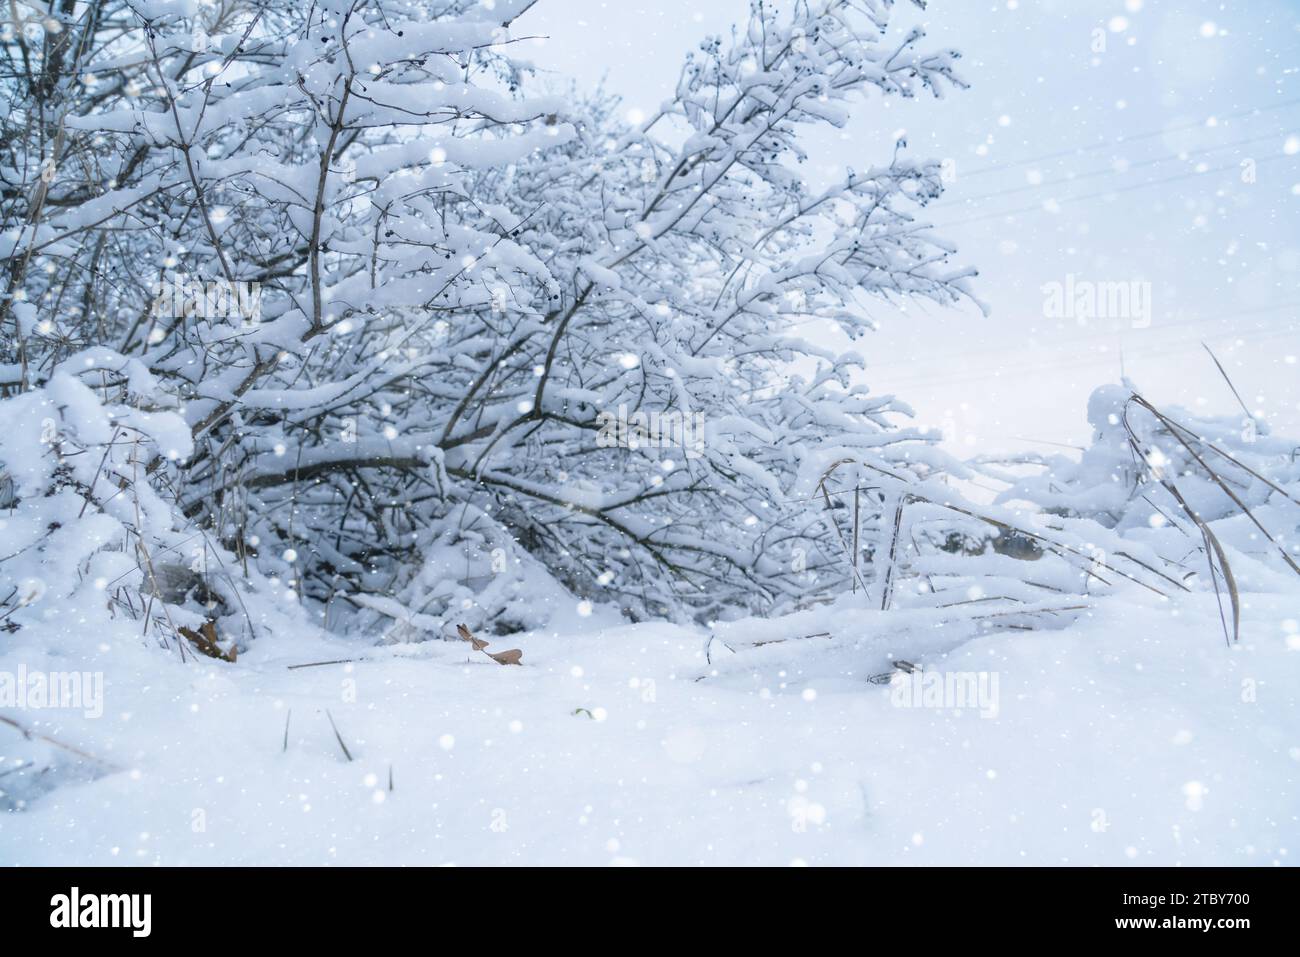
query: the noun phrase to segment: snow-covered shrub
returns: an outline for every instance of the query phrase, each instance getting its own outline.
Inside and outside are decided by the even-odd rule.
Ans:
[[[300,518],[338,548],[316,572],[319,589],[332,587],[323,570],[364,591],[392,592],[410,607],[422,600],[408,575],[472,504],[478,523],[493,522],[518,546],[576,593],[636,615],[722,615],[728,607],[768,611],[810,598],[798,562],[839,566],[839,548],[824,520],[795,499],[812,493],[811,479],[845,454],[872,456],[891,467],[926,475],[940,466],[926,435],[895,426],[907,407],[848,382],[863,361],[857,353],[831,354],[802,339],[797,324],[819,317],[837,322],[857,339],[870,328],[854,300],[860,294],[924,296],[946,303],[965,295],[964,272],[943,265],[949,251],[913,222],[909,209],[939,194],[939,167],[899,157],[815,193],[796,172],[800,129],[844,120],[849,99],[873,86],[892,96],[952,80],[951,54],[914,54],[915,34],[897,58],[852,4],[831,4],[840,21],[800,5],[783,15],[755,7],[750,27],[730,46],[711,39],[688,61],[674,98],[640,128],[628,126],[605,100],[577,100],[560,111],[573,133],[505,168],[466,170],[465,190],[512,242],[545,264],[558,285],[522,286],[488,271],[459,292],[458,310],[420,328],[402,327],[393,356],[411,348],[428,365],[424,374],[298,429],[303,459],[260,457],[249,483],[296,502]],[[407,561],[374,563],[382,587],[367,584],[380,523],[392,557],[405,553]]]
[[[171,484],[184,521],[226,546],[249,576],[260,569],[296,584],[306,576],[316,597],[332,597],[334,580],[346,575],[348,589],[377,589],[396,567],[420,563],[401,516],[412,490],[370,498],[365,478],[316,447],[339,439],[362,469],[386,472],[393,461],[433,463],[440,450],[403,427],[401,449],[389,447],[387,412],[391,399],[432,378],[433,330],[444,315],[480,299],[483,282],[554,286],[543,268],[465,194],[464,170],[500,166],[569,135],[553,116],[558,103],[520,100],[515,67],[499,53],[510,42],[504,25],[528,3],[326,3],[301,6],[255,0],[237,4],[108,2],[35,52],[30,76],[4,87],[9,168],[0,251],[13,265],[0,309],[2,379],[20,392],[46,380],[52,368],[82,346],[106,343],[154,376],[159,397],[170,396],[194,445]],[[318,503],[328,516],[333,543],[306,522]],[[268,462],[295,468],[289,483],[268,478]],[[339,483],[317,483],[312,475],[342,471]],[[431,408],[416,415],[431,432],[437,417]],[[350,508],[359,496],[363,518],[350,522]]]
[[[0,251],[15,264],[0,309],[4,380],[29,389],[80,348],[107,345],[153,375],[194,439],[171,484],[180,514],[253,574],[260,568],[327,610],[396,619],[453,615],[513,628],[543,624],[558,607],[612,606],[628,614],[708,617],[797,606],[812,598],[802,571],[842,565],[837,532],[804,503],[829,465],[849,456],[921,481],[947,467],[925,434],[897,426],[907,407],[850,382],[862,356],[828,352],[801,337],[800,322],[829,319],[856,338],[868,332],[861,296],[920,297],[947,304],[968,296],[967,276],[913,213],[941,191],[938,164],[906,159],[901,141],[882,145],[880,162],[815,191],[798,172],[804,130],[842,125],[855,98],[940,95],[955,84],[954,52],[920,50],[921,31],[889,36],[891,5],[844,1],[752,6],[748,23],[728,40],[707,39],[689,59],[660,113],[634,125],[613,115],[609,102],[533,94],[526,67],[512,60],[511,24],[529,0],[460,0],[435,7],[405,0],[140,5],[112,0],[39,55],[26,82],[6,86],[5,134],[12,158]],[[520,601],[546,575],[560,585]]]

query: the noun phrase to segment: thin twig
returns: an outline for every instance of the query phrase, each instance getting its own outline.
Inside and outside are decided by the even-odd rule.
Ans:
[[[287,666],[287,670],[292,670],[330,665],[344,663],[352,663],[362,659],[348,658],[350,659],[341,659],[304,663]]]
[[[351,762],[353,759],[341,736],[330,711],[326,709],[326,714],[339,744],[347,760]]]
[[[64,743],[52,737],[33,731],[13,719],[0,715],[0,721],[16,729],[27,739],[37,739],[85,759],[99,764],[104,767],[117,771],[122,770],[120,766],[104,760],[70,745]]]

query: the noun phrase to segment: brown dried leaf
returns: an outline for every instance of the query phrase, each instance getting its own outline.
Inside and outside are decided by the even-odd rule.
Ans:
[[[458,624],[457,629],[458,633],[462,639],[470,642],[475,649],[481,651],[487,648],[489,643],[475,637],[464,624]]]
[[[514,649],[496,653],[486,651],[489,642],[476,638],[464,624],[457,624],[457,632],[461,638],[471,643],[475,650],[482,651],[501,665],[520,664],[522,656],[522,650]]]
[[[179,626],[178,632],[187,639],[205,654],[215,657],[211,644],[205,635],[183,626]]]
[[[223,651],[218,644],[218,637],[214,621],[206,620],[197,632],[184,626],[178,627],[177,631],[194,645],[206,656],[234,663],[237,656],[237,648],[233,643],[229,652]]]

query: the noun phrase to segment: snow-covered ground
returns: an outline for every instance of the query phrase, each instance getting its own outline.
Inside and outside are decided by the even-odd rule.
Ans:
[[[186,662],[138,639],[137,624],[84,636],[80,667],[105,672],[104,714],[26,711],[28,726],[124,769],[87,780],[76,758],[0,726],[0,768],[40,755],[60,763],[53,789],[30,788],[22,807],[0,814],[0,863],[29,865],[370,864],[1102,864],[1290,864],[1300,852],[1300,607],[1293,596],[1247,595],[1241,643],[1226,647],[1212,595],[1195,595],[1176,604],[1112,598],[1067,630],[995,634],[917,660],[925,671],[997,673],[995,709],[900,708],[897,690],[842,676],[846,656],[873,666],[910,653],[886,639],[809,639],[752,651],[753,667],[713,668],[704,658],[708,632],[653,623],[494,639],[490,650],[523,649],[523,667],[500,666],[460,642],[391,645],[289,632],[258,640],[235,665],[203,658]],[[25,641],[0,659],[0,669],[38,668]],[[288,665],[358,657],[357,663],[290,669]],[[330,717],[353,759],[345,759]]]

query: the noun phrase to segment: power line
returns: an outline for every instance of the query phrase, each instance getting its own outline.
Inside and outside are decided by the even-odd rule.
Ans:
[[[962,198],[957,201],[967,204],[996,197],[1063,184],[1068,184],[1102,175],[1122,175],[1130,171],[1176,160],[1186,161],[1193,157],[1207,155],[1211,153],[1285,136],[1285,130],[1275,132],[1203,149],[1158,157],[1131,164],[1123,169],[1116,169],[1114,166],[1036,183],[1032,183],[984,194]]]
[[[1054,200],[1059,205],[1080,202],[1162,185],[1201,176],[1236,170],[1237,165],[1227,165],[1200,171],[1193,171],[1122,187],[1115,187],[1085,195]],[[1006,211],[1001,211],[947,223],[935,224],[939,229],[972,224],[986,220],[1019,215],[1023,213],[1044,211],[1042,203]],[[1257,161],[1257,167],[1274,161],[1294,159],[1290,156],[1280,156],[1266,157]]]
[[[1150,130],[1085,147],[1073,147],[1007,163],[980,167],[964,174],[965,177],[979,176],[1054,159],[1084,154],[1109,147],[1143,141],[1155,137],[1192,129],[1205,128],[1205,121],[1201,120],[1175,126]],[[1255,107],[1215,118],[1233,119],[1265,113],[1294,106],[1300,105],[1300,97],[1268,106]]]

